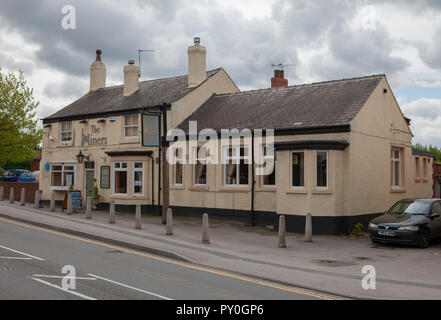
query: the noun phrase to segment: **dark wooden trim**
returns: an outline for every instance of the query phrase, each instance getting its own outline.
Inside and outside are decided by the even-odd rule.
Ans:
[[[345,140],[301,140],[303,141],[298,141],[278,142],[274,144],[275,150],[279,151],[286,150],[344,150],[350,144]]]
[[[149,156],[154,152],[151,150],[144,151],[138,150],[128,150],[124,151],[109,151],[105,152],[107,155],[112,156]]]

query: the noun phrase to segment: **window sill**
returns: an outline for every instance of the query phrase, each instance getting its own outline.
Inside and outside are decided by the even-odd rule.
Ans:
[[[406,192],[406,188],[391,188],[390,191],[390,193],[404,193]]]
[[[415,182],[420,182],[423,180],[421,178],[417,178],[416,177]]]
[[[69,190],[69,187],[60,187],[52,186],[51,185],[50,190],[55,191],[65,191]]]
[[[140,143],[140,139],[138,138],[131,139],[127,138],[128,139],[124,139],[120,140],[120,144],[136,144]]]
[[[259,186],[261,185],[257,186],[256,187],[255,191],[258,192],[277,192],[277,187],[275,186]]]
[[[113,195],[109,198],[111,199],[118,200],[149,200],[149,198],[145,196],[140,196],[126,195],[128,196],[120,195]]]

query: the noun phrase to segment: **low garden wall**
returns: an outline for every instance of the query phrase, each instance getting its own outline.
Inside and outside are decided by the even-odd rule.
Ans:
[[[10,193],[10,188],[13,187],[14,189],[14,200],[16,201],[20,201],[21,193],[22,188],[25,188],[25,201],[29,203],[33,203],[35,200],[35,192],[40,189],[39,188],[39,183],[31,183],[11,182],[6,182],[0,181],[0,187],[3,186],[4,194],[4,199],[8,201]]]

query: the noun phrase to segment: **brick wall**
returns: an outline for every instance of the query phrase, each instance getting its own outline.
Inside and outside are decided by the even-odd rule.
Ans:
[[[20,201],[21,193],[21,189],[25,187],[25,196],[26,202],[31,203],[35,202],[35,194],[36,190],[39,190],[39,184],[37,183],[31,183],[9,182],[0,182],[0,186],[3,186],[4,192],[4,197],[5,201],[9,199],[10,192],[10,188],[13,187],[14,189],[14,197],[15,201]]]
[[[435,164],[435,162],[433,162],[433,197],[435,198],[440,196],[435,194],[436,187],[437,183],[438,185],[441,184],[441,165],[439,164]]]

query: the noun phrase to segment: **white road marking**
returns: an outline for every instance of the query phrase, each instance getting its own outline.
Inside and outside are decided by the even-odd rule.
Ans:
[[[1,248],[17,253],[31,258],[34,259],[42,261],[44,261],[44,259],[38,257],[25,253],[3,246],[0,245],[0,249]]]
[[[166,300],[174,300],[172,299],[167,297],[154,293],[137,288],[129,286],[130,285],[123,284],[113,280],[108,279],[92,274],[87,274],[92,277],[93,277],[118,285],[131,289],[137,291],[160,298]]]
[[[50,275],[44,275],[34,274],[33,277],[44,278],[51,278],[64,279],[68,279],[85,280],[96,280],[96,278],[88,277],[74,277],[68,276]]]
[[[32,258],[26,257],[14,257],[0,256],[0,258],[4,259],[19,260],[32,260]]]
[[[47,285],[51,287],[56,288],[65,292],[67,292],[82,298],[88,300],[98,300],[95,298],[93,298],[71,290],[65,289],[61,287],[50,283],[43,280],[32,277],[29,277],[32,279],[36,281]]]

